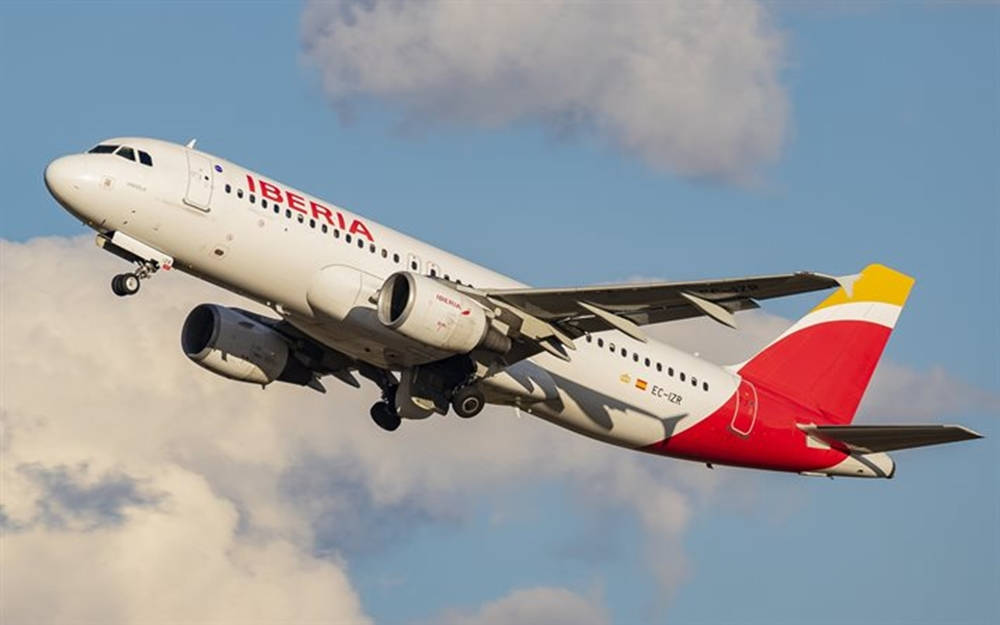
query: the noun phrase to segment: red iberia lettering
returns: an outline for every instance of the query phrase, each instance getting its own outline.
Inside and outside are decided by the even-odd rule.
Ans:
[[[266,198],[275,202],[282,202],[283,200],[280,189],[276,186],[261,180],[260,183],[261,195]]]
[[[313,218],[319,220],[321,215],[330,226],[334,225],[331,212],[328,208],[314,201],[310,201],[310,206]]]
[[[372,236],[365,225],[360,220],[353,220],[349,230],[351,234],[356,234],[365,236],[369,241],[374,241]]]
[[[308,199],[302,195],[282,188],[276,185],[254,177],[248,174],[246,177],[249,190],[252,194],[259,186],[259,192],[262,197],[277,203],[284,203],[290,208],[304,214],[310,214],[316,220],[324,219],[327,224],[366,238],[371,242],[375,241],[365,222],[351,217],[349,229],[347,225],[348,219],[339,211],[331,209],[315,201]]]
[[[302,213],[306,213],[304,200],[301,196],[286,190],[286,194],[289,208],[291,208]]]

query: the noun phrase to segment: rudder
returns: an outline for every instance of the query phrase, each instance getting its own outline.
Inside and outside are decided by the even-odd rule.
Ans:
[[[871,264],[837,290],[780,336],[739,368],[738,373],[756,385],[770,389],[799,403],[820,411],[831,424],[847,424],[851,422],[902,308],[914,283],[913,278],[882,265]]]

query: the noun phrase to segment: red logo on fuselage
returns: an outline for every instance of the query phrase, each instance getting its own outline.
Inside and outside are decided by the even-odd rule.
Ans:
[[[246,177],[250,192],[259,192],[262,197],[279,204],[284,204],[290,209],[311,217],[319,221],[324,221],[329,225],[359,236],[363,236],[370,241],[374,240],[367,226],[361,221],[351,216],[349,224],[344,214],[339,211],[333,210],[313,200],[308,200],[301,195],[260,179],[254,179],[249,173]]]

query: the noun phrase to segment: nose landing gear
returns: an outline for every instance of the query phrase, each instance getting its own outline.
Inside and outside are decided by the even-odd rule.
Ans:
[[[159,264],[155,261],[147,260],[139,263],[139,267],[134,273],[125,273],[114,276],[111,282],[112,291],[117,295],[123,297],[133,295],[139,291],[141,284],[141,280],[149,278],[159,269]]]
[[[117,295],[122,297],[135,294],[140,289],[140,279],[136,274],[130,273],[125,273],[114,276],[111,282],[112,291]]]

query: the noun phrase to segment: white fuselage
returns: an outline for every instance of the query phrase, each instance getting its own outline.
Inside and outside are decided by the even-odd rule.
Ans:
[[[135,147],[152,154],[152,167],[107,154],[85,154],[66,157],[52,164],[63,169],[51,174],[50,188],[59,201],[88,225],[101,232],[119,231],[174,258],[175,267],[269,306],[309,336],[335,350],[378,367],[396,369],[445,356],[383,327],[376,319],[372,298],[387,277],[398,271],[412,271],[478,287],[509,288],[525,286],[519,282],[224,160],[183,146],[145,138],[123,138],[107,141]],[[740,383],[736,374],[654,340],[644,344],[613,330],[578,339],[568,362],[543,353],[483,380],[489,401],[512,405],[580,433],[623,446],[641,448],[684,430],[721,407]],[[342,318],[316,312],[340,306],[354,312]]]

